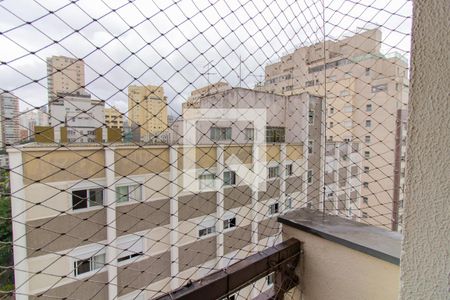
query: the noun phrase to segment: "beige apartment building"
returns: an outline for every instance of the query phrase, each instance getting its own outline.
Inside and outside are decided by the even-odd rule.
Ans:
[[[167,99],[164,94],[164,90],[162,86],[154,86],[150,85],[144,86],[132,85],[128,87],[128,117],[131,122],[131,127],[136,126],[140,128],[140,139],[145,142],[147,142],[156,137],[167,130],[168,126],[168,122]]]
[[[266,66],[265,84],[259,88],[267,91],[289,95],[305,92],[313,93],[324,97],[323,111],[324,121],[324,134],[328,142],[357,142],[363,155],[361,192],[362,202],[362,213],[372,224],[396,229],[396,213],[393,208],[399,206],[394,204],[401,202],[400,193],[395,193],[399,186],[395,184],[395,177],[401,173],[394,171],[396,152],[400,148],[395,146],[398,123],[398,110],[406,108],[408,97],[407,61],[399,55],[383,55],[381,51],[382,43],[382,32],[378,29],[365,31],[343,39],[334,41],[327,41],[298,49],[282,57],[279,62]],[[311,164],[320,165],[320,161],[310,161]],[[324,175],[316,173],[320,178]],[[317,150],[323,151],[323,146]]]
[[[148,299],[178,287],[257,252],[280,241],[280,226],[276,219],[279,214],[305,205],[308,127],[307,112],[311,97],[308,93],[286,96],[244,89],[232,89],[203,97],[197,108],[186,111],[183,122],[173,126],[181,133],[173,145],[101,144],[72,144],[63,148],[55,144],[32,143],[9,150],[11,173],[12,212],[15,239],[14,250],[17,299],[51,298],[102,299]],[[271,276],[239,292],[239,299],[253,298],[272,285]]]
[[[113,107],[106,108],[104,109],[105,121],[106,127],[111,128],[123,129],[123,121],[124,117],[122,113],[113,106]]]
[[[48,99],[49,103],[56,98],[58,93],[73,94],[85,94],[85,64],[83,60],[76,58],[61,56],[54,56],[47,58],[47,71],[48,93]]]

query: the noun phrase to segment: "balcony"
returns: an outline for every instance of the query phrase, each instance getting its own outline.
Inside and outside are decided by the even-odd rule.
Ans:
[[[400,264],[401,234],[339,217],[306,208],[292,211],[277,218],[282,225],[282,233],[284,242],[260,252],[222,270],[200,279],[158,298],[158,300],[178,299],[183,300],[204,298],[213,299],[226,299],[243,289],[250,284],[273,273],[274,286],[254,298],[259,300],[268,299],[332,299],[336,300],[353,299],[396,299],[400,290]]]

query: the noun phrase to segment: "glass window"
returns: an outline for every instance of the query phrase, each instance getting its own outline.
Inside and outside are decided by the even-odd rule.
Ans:
[[[371,142],[371,137],[372,136],[368,135],[366,136],[365,137],[365,142],[367,143]]]
[[[249,141],[253,141],[254,139],[254,129],[252,128],[245,128],[245,132],[244,130],[246,140]]]
[[[291,209],[292,207],[292,197],[288,195],[286,196],[285,205],[286,209]]]
[[[364,156],[366,157],[364,158],[369,158],[370,156],[370,151],[365,151]]]
[[[313,153],[313,141],[309,140],[308,143],[308,153],[311,154]]]
[[[266,278],[266,281],[267,285],[272,285],[274,282],[274,273],[269,274]]]
[[[279,212],[279,207],[278,203],[274,203],[270,205],[269,206],[269,214],[275,214]]]
[[[293,175],[293,166],[292,164],[288,164],[287,166],[286,164],[286,176],[290,176]]]
[[[266,130],[266,142],[269,143],[280,143],[285,142],[285,128],[283,127],[267,127]]]
[[[116,201],[119,203],[133,201],[141,201],[142,199],[142,188],[140,184],[132,184],[134,185],[122,186],[117,186],[116,189]]]
[[[269,173],[268,177],[270,178],[274,178],[279,176],[279,166],[275,166],[273,167],[269,167]]]
[[[311,184],[313,180],[313,172],[312,170],[308,170],[307,176],[307,180],[308,184]]]
[[[383,91],[387,91],[388,87],[387,89],[387,84],[378,84],[380,85],[376,85],[372,86],[372,93],[375,93]]]
[[[231,140],[231,127],[211,127],[210,132],[210,136],[211,140],[217,141],[226,140]]]
[[[309,124],[314,124],[314,110],[309,110],[308,121],[309,119]]]
[[[225,171],[224,174],[224,185],[235,185],[236,183],[236,173],[233,171]]]
[[[100,254],[89,258],[80,260],[74,262],[74,276],[78,276],[82,274],[87,273],[91,271],[99,269],[103,267],[105,263],[105,254]]]
[[[367,104],[366,106],[366,110],[367,112],[371,112],[372,110],[372,104]]]
[[[224,225],[223,223],[224,229],[228,229],[231,228],[236,227],[236,218],[235,217],[228,219],[224,220]]]
[[[199,230],[199,237],[205,236],[216,232],[216,230],[215,226],[211,226],[211,227],[204,228]]]
[[[209,173],[210,172],[205,172],[199,176],[199,179],[200,189],[214,189],[215,187],[215,174]]]
[[[365,127],[371,127],[372,123],[371,124],[371,120],[366,120],[365,123]]]
[[[72,191],[72,208],[73,210],[82,209],[90,207],[103,205],[103,188],[95,188],[93,189],[88,189]]]

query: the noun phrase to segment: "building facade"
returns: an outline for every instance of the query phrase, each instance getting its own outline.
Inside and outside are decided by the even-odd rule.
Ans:
[[[1,118],[0,122],[1,136],[1,147],[4,148],[7,146],[17,144],[20,140],[19,112],[19,99],[13,94],[3,92],[5,93],[0,94],[0,114]]]
[[[307,91],[324,97],[325,101],[323,108],[326,140],[332,142],[358,142],[364,157],[363,166],[367,171],[362,174],[362,185],[361,196],[368,200],[361,208],[368,221],[375,225],[392,228],[394,223],[394,204],[402,201],[396,191],[395,178],[398,174],[394,170],[396,141],[397,111],[406,107],[408,96],[407,62],[400,55],[385,55],[381,54],[382,40],[381,31],[375,28],[338,41],[328,41],[297,49],[293,52],[282,57],[279,62],[266,66],[265,83],[258,89],[290,95]],[[324,175],[316,173],[319,178]]]
[[[49,122],[54,131],[54,138],[55,142],[82,143],[97,142],[96,129],[101,128],[102,140],[106,140],[104,105],[103,101],[91,99],[91,95],[76,95],[59,93],[58,98],[53,100],[49,105],[51,114]]]
[[[144,86],[132,85],[128,87],[128,117],[131,123],[130,127],[136,126],[140,128],[140,137],[142,141],[147,142],[159,137],[163,133],[167,131],[168,126],[167,115],[168,117],[167,106],[168,106],[163,87],[150,85]]]
[[[54,56],[47,58],[47,71],[48,93],[48,99],[49,103],[57,97],[58,93],[74,94],[78,94],[82,95],[85,94],[85,65],[84,61],[80,59],[62,56]]]
[[[104,109],[105,121],[106,127],[111,128],[115,128],[123,130],[124,124],[124,118],[123,114],[114,107],[109,107],[111,108],[106,108]]]
[[[308,126],[307,113],[311,95],[304,93],[300,95],[286,96],[243,89],[234,89],[202,98],[198,108],[186,111],[183,124],[177,123],[179,132],[194,131],[195,135],[183,134],[173,145],[99,144],[72,145],[70,149],[51,144],[23,144],[20,149],[10,149],[10,166],[14,171],[11,178],[13,220],[14,231],[18,238],[14,244],[17,299],[71,297],[79,299],[147,299],[171,290],[259,251],[280,241],[280,226],[276,219],[278,214],[306,205],[306,182]],[[272,281],[262,279],[255,286],[246,288],[239,293],[240,298],[253,298],[269,287]],[[262,122],[257,121],[260,114]]]

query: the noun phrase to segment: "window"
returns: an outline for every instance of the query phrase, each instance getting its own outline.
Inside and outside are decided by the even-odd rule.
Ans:
[[[372,86],[372,93],[375,93],[383,91],[387,91],[387,84],[379,84],[381,85],[376,85]]]
[[[347,90],[341,90],[339,95],[342,97],[348,96],[349,95],[349,91]]]
[[[273,167],[269,167],[268,171],[269,171],[268,179],[269,178],[274,178],[279,176],[279,166],[275,166]]]
[[[369,135],[365,136],[365,141],[366,143],[370,143],[371,141],[371,137],[372,136]]]
[[[117,186],[116,189],[116,202],[119,203],[127,202],[132,201],[141,201],[142,199],[142,189],[141,184],[132,184],[134,185],[122,186]]]
[[[353,107],[351,105],[347,105],[343,107],[343,112],[346,113],[351,113],[353,111]]]
[[[334,124],[334,122],[329,122],[329,128],[333,128]]]
[[[308,143],[308,153],[311,154],[313,153],[313,141],[309,140]]]
[[[275,214],[279,212],[279,207],[278,203],[274,203],[270,205],[269,206],[269,213],[270,215]]]
[[[244,132],[246,140],[249,141],[253,141],[254,139],[254,129],[252,128],[245,128]]]
[[[133,258],[136,257],[143,255],[143,253],[141,252],[137,253],[133,253],[128,255],[122,256],[117,259],[118,262],[122,262]]]
[[[313,172],[312,170],[308,170],[307,175],[307,180],[308,184],[311,184],[313,180]]]
[[[346,128],[351,128],[352,126],[352,122],[351,120],[347,120],[343,122],[343,126]]]
[[[217,141],[226,140],[231,140],[231,127],[211,127],[210,132],[210,136],[211,140]]]
[[[267,127],[266,132],[266,142],[271,143],[280,143],[285,142],[285,128],[283,127]]]
[[[362,197],[363,202],[366,204],[368,204],[368,197]]]
[[[205,172],[199,176],[199,186],[201,190],[204,189],[214,189],[215,187],[215,174],[213,174],[209,172]]]
[[[333,108],[335,107],[331,107],[330,110],[330,114],[334,114],[335,109]]]
[[[367,212],[363,212],[362,215],[363,218],[368,218],[368,213]]]
[[[372,104],[367,104],[366,106],[366,110],[367,112],[371,112],[372,110]]]
[[[370,68],[366,68],[365,71],[365,76],[370,76]]]
[[[224,185],[235,185],[236,183],[236,173],[233,171],[225,171],[224,174]]]
[[[285,205],[286,209],[291,209],[292,207],[292,197],[289,195],[287,195],[285,201]]]
[[[118,258],[118,262],[121,262],[129,260],[133,258],[138,257],[143,255],[144,247],[144,242],[143,238],[135,235],[129,236],[122,236],[118,238],[117,242]]]
[[[288,164],[287,166],[286,164],[286,176],[290,176],[293,175],[293,166],[292,164]]]
[[[236,227],[236,217],[232,217],[232,218],[227,219],[223,221],[223,228],[226,229],[227,229],[231,228]]]
[[[105,254],[99,254],[86,259],[79,260],[74,262],[74,276],[78,276],[82,274],[87,273],[91,271],[99,269],[103,267],[105,263]]]
[[[367,182],[363,182],[363,186],[364,188],[368,188],[369,187],[369,183]]]
[[[369,167],[368,166],[364,166],[364,173],[368,173],[369,171]]]
[[[309,80],[311,81],[306,81],[305,83],[305,87],[310,87],[315,85],[315,81],[313,80]]]
[[[216,232],[216,230],[215,226],[213,226],[209,227],[203,228],[199,230],[199,237],[202,237]]]
[[[364,154],[365,159],[366,158],[370,158],[370,151],[365,151]]]
[[[92,189],[88,189],[72,191],[72,208],[73,210],[82,209],[90,207],[103,205],[103,188],[94,188]]]
[[[314,110],[309,110],[308,121],[309,119],[309,124],[314,124]]]
[[[365,127],[371,127],[372,123],[371,124],[371,120],[366,120],[365,123]]]
[[[266,281],[267,285],[272,285],[274,283],[274,279],[275,279],[274,273],[269,274],[266,278]]]

